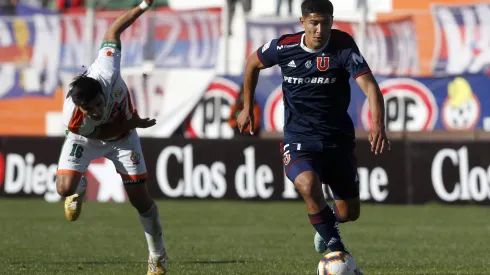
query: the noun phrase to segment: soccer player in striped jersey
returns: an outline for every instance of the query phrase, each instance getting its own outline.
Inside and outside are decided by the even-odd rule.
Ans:
[[[161,224],[157,205],[150,196],[146,186],[147,172],[139,138],[135,128],[147,128],[156,124],[156,120],[147,118],[143,119],[139,117],[132,104],[130,94],[120,72],[121,52],[120,34],[127,28],[152,5],[153,0],[144,0],[140,5],[120,15],[111,25],[107,31],[95,62],[85,72],[73,80],[63,106],[63,121],[68,132],[60,154],[57,173],[57,190],[60,195],[65,198],[65,215],[68,220],[73,221],[77,220],[81,211],[87,184],[84,174],[88,166],[92,160],[104,157],[112,161],[121,177],[130,202],[136,209],[146,237],[149,249],[148,270],[147,275],[160,275],[166,273],[167,256],[163,241]]]

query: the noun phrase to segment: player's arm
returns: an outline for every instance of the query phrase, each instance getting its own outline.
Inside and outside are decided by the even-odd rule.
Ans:
[[[109,123],[103,124],[99,126],[95,127],[94,131],[90,134],[86,136],[85,137],[93,139],[102,140],[106,140],[119,136],[124,133],[126,133],[135,128],[131,123],[117,122],[111,122]]]
[[[250,130],[250,134],[254,135],[254,101],[255,91],[258,81],[260,70],[271,67],[278,64],[278,59],[277,46],[278,40],[274,39],[261,47],[249,57],[246,63],[243,82],[244,88],[244,108],[237,118],[238,127],[241,133],[247,128],[248,124],[251,124]]]
[[[147,128],[152,126],[156,124],[155,119],[148,119],[150,118],[141,119],[137,113],[138,112],[134,112],[130,120],[122,119],[118,120],[109,123],[103,124],[95,128],[95,129],[91,134],[86,136],[88,138],[103,140],[111,139],[129,131],[136,128]]]
[[[138,6],[133,8],[119,16],[110,26],[106,33],[104,37],[104,43],[115,43],[119,45],[121,43],[120,39],[121,33],[125,30],[133,23],[147,10],[148,10],[153,3],[153,0],[145,0]]]
[[[249,114],[253,114],[255,90],[257,85],[260,72],[260,70],[264,69],[265,67],[258,57],[258,52],[256,51],[248,58],[245,69],[244,78],[244,108]]]
[[[372,115],[373,125],[381,128],[385,127],[384,121],[385,113],[384,101],[383,96],[375,79],[372,73],[366,73],[356,78],[356,81],[360,87],[367,97],[370,108]]]
[[[356,79],[356,81],[362,90],[366,95],[368,99],[369,107],[372,114],[373,131],[370,135],[370,140],[373,152],[378,153],[382,153],[386,145],[389,147],[389,142],[386,136],[384,119],[385,117],[385,112],[384,99],[377,82],[371,72],[360,75]]]
[[[345,64],[345,68],[356,81],[368,98],[369,106],[373,116],[373,129],[369,136],[369,140],[371,144],[371,151],[375,153],[375,154],[382,153],[387,146],[390,150],[390,145],[385,132],[384,115],[385,117],[384,100],[382,94],[376,81],[372,74],[367,62],[361,54],[353,38],[349,34],[344,34],[346,48],[342,52]]]

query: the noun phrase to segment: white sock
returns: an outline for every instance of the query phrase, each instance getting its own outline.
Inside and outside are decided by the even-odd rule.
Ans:
[[[87,181],[85,177],[86,176],[82,176],[78,185],[76,189],[75,194],[80,194],[84,192],[86,190],[87,186]]]
[[[148,247],[151,257],[156,259],[160,258],[165,255],[165,249],[162,234],[162,228],[158,211],[157,203],[153,203],[152,207],[148,211],[144,213],[140,213],[139,217],[144,229],[146,238],[148,243]]]

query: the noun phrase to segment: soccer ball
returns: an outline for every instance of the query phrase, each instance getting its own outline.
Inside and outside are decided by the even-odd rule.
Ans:
[[[358,270],[356,262],[352,256],[345,252],[332,252],[327,254],[320,260],[317,271],[317,275],[356,275],[360,274]]]

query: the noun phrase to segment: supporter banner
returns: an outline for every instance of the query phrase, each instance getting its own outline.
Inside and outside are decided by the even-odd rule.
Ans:
[[[57,84],[60,71],[78,73],[91,64],[87,64],[87,48],[86,39],[88,32],[85,11],[81,9],[60,15],[48,10],[32,9],[18,9],[17,14],[25,16],[19,17],[0,16],[0,33],[2,40],[0,51],[1,75],[6,81],[0,96],[10,93],[18,95],[28,92],[34,93],[52,94]],[[121,34],[123,53],[121,63],[122,67],[141,67],[145,60],[156,60],[155,66],[165,68],[215,68],[219,48],[221,12],[219,8],[179,12],[166,9],[146,13]],[[109,25],[122,13],[120,11],[97,11],[95,18],[94,29],[93,60],[96,56]]]
[[[453,74],[478,73],[490,69],[490,36],[489,32],[490,24],[490,3],[482,3],[473,5],[431,5],[432,19],[433,17],[435,28],[435,42],[433,62],[433,74]]]
[[[285,176],[279,146],[279,140],[263,140],[251,138],[240,138],[231,140],[169,139],[148,139],[142,138],[142,146],[149,175],[148,188],[153,198],[160,199],[228,199],[251,200],[302,200],[293,185]],[[490,150],[485,143],[392,142],[392,151],[382,155],[376,156],[371,153],[369,143],[362,140],[357,143],[356,152],[358,160],[358,174],[360,182],[360,197],[363,202],[371,202],[397,204],[424,203],[435,201],[447,203],[471,203],[490,204],[490,179],[487,172],[490,167]],[[2,137],[0,145],[0,197],[38,197],[52,203],[61,199],[56,192],[55,177],[58,158],[58,152],[63,143],[63,138],[24,138]],[[86,173],[89,182],[87,196],[88,200],[124,202],[127,198],[120,178],[111,162],[105,159],[97,159],[90,164]],[[325,188],[326,197],[331,198],[330,190]]]
[[[64,71],[75,72],[83,71],[82,66],[88,67],[92,64],[87,64],[87,51],[89,47],[86,42],[88,33],[86,18],[86,13],[82,8],[75,11],[58,16],[60,21],[59,31],[61,35],[60,70]],[[150,21],[151,16],[150,13],[145,13],[121,34],[122,51],[121,64],[122,67],[131,67],[142,66],[145,59],[145,48],[151,36]],[[94,34],[92,49],[93,56],[92,60],[95,60],[106,32],[111,23],[122,13],[118,11],[96,11],[93,34]]]
[[[418,49],[416,32],[415,27],[410,17],[406,19],[379,23],[369,23],[366,29],[366,39],[363,54],[375,74],[384,75],[417,75],[419,72]],[[246,23],[247,35],[247,45],[246,58],[258,48],[272,39],[277,38],[284,34],[297,32],[303,30],[297,19],[284,20],[280,21],[267,19],[248,19]],[[353,36],[356,41],[358,41],[360,32],[358,23],[341,22],[335,21],[333,28],[339,29],[348,33]],[[279,74],[278,68],[268,70],[267,74]]]
[[[133,103],[138,112],[141,117],[156,118],[157,124],[150,128],[138,130],[141,136],[156,137],[170,137],[179,128],[201,99],[206,97],[206,88],[214,77],[214,72],[206,70],[185,70],[185,78],[192,81],[182,81],[182,71],[156,69],[151,73],[146,75],[130,73],[123,74],[132,96]]]
[[[187,138],[234,138],[235,132],[227,122],[231,114],[231,106],[239,95],[242,76],[214,76],[213,72],[197,70],[187,70],[185,77],[194,81],[181,82],[182,72],[156,70],[147,75],[124,71],[123,76],[126,80],[136,107],[142,116],[157,119],[157,125],[141,131],[141,136],[156,137],[169,137],[182,130]],[[490,129],[490,110],[483,103],[490,100],[487,88],[490,84],[490,78],[485,75],[466,75],[455,77],[423,78],[399,78],[377,77],[385,99],[387,129],[391,131],[429,131],[435,129],[452,130]],[[0,100],[0,117],[5,123],[0,124],[0,132],[5,133],[34,135],[63,135],[64,130],[61,120],[61,108],[68,86],[74,74],[61,74],[61,81],[56,93],[50,96],[39,96],[11,98],[7,100]],[[256,101],[261,110],[260,127],[267,131],[282,131],[284,107],[282,97],[282,78],[277,75],[261,75],[256,92]],[[354,80],[351,80],[351,102],[348,111],[357,129],[370,130],[371,115],[367,99]],[[30,110],[22,116],[15,115],[19,110]]]
[[[194,81],[181,82],[182,71],[164,71],[158,69],[147,75],[129,71],[123,71],[122,74],[130,91],[134,105],[142,117],[151,117],[157,120],[156,126],[140,131],[141,136],[164,137],[170,137],[179,128],[202,97],[208,84],[214,78],[214,72],[206,70],[186,70],[185,75]],[[12,96],[4,99],[0,98],[0,133],[4,135],[12,135],[63,136],[65,129],[62,123],[62,106],[71,81],[76,74],[72,73],[61,73],[60,81],[54,93],[50,95],[31,94],[22,96]],[[21,110],[23,115],[18,115]]]
[[[205,9],[176,13],[168,8],[145,14],[122,34],[122,72],[130,87],[140,114],[158,119],[158,125],[142,132],[142,136],[169,137],[179,127],[202,96],[214,73],[210,68],[215,68],[220,32],[219,9]],[[62,104],[69,85],[75,75],[84,71],[87,65],[85,40],[87,34],[84,9],[61,15],[38,9],[19,9],[16,13],[26,15],[22,17],[0,17],[0,35],[2,39],[0,46],[0,79],[3,84],[0,89],[0,135],[62,135],[64,130],[61,124],[61,114]],[[94,55],[98,53],[105,32],[110,24],[121,12],[101,11],[96,13],[96,21],[94,27]],[[150,70],[145,67],[145,60],[159,57],[161,62],[157,62]],[[173,25],[161,18],[172,18]],[[142,74],[147,71],[152,71],[146,77]],[[167,70],[170,66],[175,70]]]
[[[155,61],[155,66],[165,68],[202,68],[215,69],[220,47],[221,31],[221,8],[215,8],[213,9],[207,9],[188,11],[182,11],[176,12],[169,9],[163,9],[156,12],[154,18],[154,30],[151,60]]]
[[[429,131],[434,129],[455,130],[490,129],[490,109],[483,103],[490,100],[488,89],[490,82],[490,77],[483,75],[464,75],[455,77],[423,78],[402,78],[376,77],[385,99],[386,117],[386,125],[389,131]],[[237,95],[243,77],[227,77],[217,77],[223,85],[214,87],[215,92],[211,94],[215,100],[205,100],[206,104],[211,104],[218,107],[209,109],[214,111],[212,115],[208,114],[207,120],[201,120],[203,112],[191,115],[191,130],[201,127],[206,128],[207,132],[201,132],[188,136],[206,138],[213,137],[230,138],[234,135],[232,130],[225,121],[230,115],[230,105],[234,102],[231,98]],[[284,110],[282,88],[282,77],[275,75],[260,75],[255,98],[262,110],[261,127],[267,131],[282,131],[284,123],[283,118]],[[357,129],[371,130],[371,115],[367,99],[365,95],[355,81],[351,79],[351,102],[348,111]],[[209,125],[222,127],[220,132]]]
[[[123,53],[121,63],[123,67],[140,67],[145,60],[151,60],[157,68],[204,69],[210,69],[215,68],[219,49],[219,42],[221,35],[221,9],[217,8],[182,11],[177,12],[166,7],[153,12],[146,13],[132,25],[122,34]],[[78,11],[70,15],[64,14],[61,18],[63,24],[61,29],[66,33],[63,45],[62,58],[62,69],[76,69],[85,62],[83,53],[86,46],[84,42],[84,36],[86,32],[85,14]],[[96,53],[104,35],[109,25],[122,13],[118,11],[97,11],[95,20],[94,31],[96,44],[94,49]]]
[[[230,116],[231,108],[238,96],[240,88],[239,83],[240,77],[218,77],[211,80],[202,97],[183,123],[183,132],[187,138],[197,138],[214,139],[218,138],[227,139],[233,138],[235,134],[234,130],[230,126],[227,121]]]
[[[377,78],[385,100],[386,112],[386,126],[391,131],[429,131],[434,129],[455,130],[489,129],[490,109],[483,103],[490,100],[490,95],[487,90],[490,83],[490,78],[485,75],[464,75],[453,77],[427,78]],[[360,89],[354,84],[353,94],[355,98],[357,112],[353,114],[359,128],[371,129],[371,116],[368,104]]]
[[[32,15],[32,9],[19,9],[17,14],[25,16],[11,17],[0,16],[0,35],[2,38],[0,45],[0,78],[3,84],[0,90],[0,98],[8,98],[28,96],[37,96],[52,95],[56,88],[59,78],[59,71],[61,39],[60,17],[47,12],[43,14]]]

